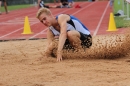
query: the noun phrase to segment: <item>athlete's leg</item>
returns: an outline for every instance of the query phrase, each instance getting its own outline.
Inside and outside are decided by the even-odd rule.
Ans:
[[[73,47],[77,49],[81,49],[82,48],[81,43],[80,37],[81,37],[79,32],[75,30],[72,30],[67,32],[67,37],[70,43]]]
[[[4,2],[4,7],[7,15],[8,12],[6,0],[4,0],[3,4]]]
[[[46,57],[52,56],[54,54],[53,50],[57,48],[58,43],[55,39],[55,41],[52,41],[48,47],[47,45],[47,49],[46,47],[44,54]]]
[[[88,48],[91,46],[92,46],[92,38],[90,34],[88,35],[82,33],[75,30],[70,30],[72,31],[68,31],[67,34],[68,39],[70,44],[75,48],[85,48],[83,49]]]

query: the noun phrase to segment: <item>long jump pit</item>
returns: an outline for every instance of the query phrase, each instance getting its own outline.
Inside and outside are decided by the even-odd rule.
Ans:
[[[12,41],[0,42],[1,47],[0,48],[0,86],[94,86],[92,85],[101,86],[129,86],[130,84],[129,79],[130,81],[130,37],[129,30],[129,32],[128,32],[124,34],[119,34],[101,35],[93,36],[93,43],[91,47],[85,50],[85,52],[77,51],[79,52],[74,52],[70,50],[63,50],[63,61],[59,62],[57,62],[55,57],[51,57],[45,58],[44,55],[44,51],[46,47],[47,41],[46,43],[46,39],[30,40],[22,40]],[[52,52],[55,54],[56,51]],[[54,45],[57,45],[57,41],[56,44]]]

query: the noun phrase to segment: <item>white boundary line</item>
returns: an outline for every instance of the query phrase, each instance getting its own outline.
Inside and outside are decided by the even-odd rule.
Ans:
[[[19,14],[18,14],[17,10],[14,13],[9,12],[9,15],[11,13],[11,16],[6,16],[2,18],[0,17],[0,19],[6,19],[11,17],[16,17],[19,16]],[[22,13],[22,14],[25,14],[28,13],[28,15],[33,15],[33,14],[36,14],[34,13],[35,12],[35,10],[32,10],[29,12],[28,11],[25,11],[25,13]],[[31,12],[33,12],[31,13]],[[13,12],[13,11],[12,12]],[[33,13],[33,14],[32,14]],[[21,14],[20,15],[21,15]],[[21,16],[20,16],[21,17]]]
[[[97,27],[96,26],[96,30],[95,30],[93,35],[94,37],[97,33],[97,31],[98,31],[102,21],[106,12],[110,2],[109,1],[101,17]]]
[[[12,34],[22,29],[24,29],[22,28],[24,27],[20,28],[16,30],[9,33],[2,36],[0,36],[0,38],[2,38]],[[38,22],[32,24],[29,26],[36,24]]]
[[[82,9],[79,10],[72,14],[73,15],[77,14],[77,13],[86,8],[90,6],[96,2],[94,2],[86,6]]]
[[[1,19],[9,18],[9,17],[16,17],[19,16],[19,14],[17,12],[14,12],[12,16],[9,16],[9,17],[6,16],[6,17],[3,18],[0,18]],[[37,14],[35,13],[35,10],[31,10],[29,13],[27,10],[26,13],[28,13],[28,16],[34,15],[34,14]],[[34,12],[33,14],[31,13]],[[84,2],[83,4],[85,4]],[[14,15],[14,14],[16,14]],[[34,8],[35,8],[35,7]],[[72,8],[73,9],[73,8]],[[13,12],[13,11],[12,11]],[[62,13],[62,12],[61,12]],[[24,14],[25,14],[25,13]],[[21,14],[20,15],[21,15]],[[20,17],[21,18],[21,17]]]
[[[12,16],[9,16],[9,17],[6,16],[2,18],[0,18],[0,19],[6,19],[10,17],[17,17],[16,20],[17,18],[21,18],[21,19],[26,15],[19,16],[19,15],[21,15],[21,14],[18,14],[17,12],[15,12],[15,15],[13,14]],[[27,14],[27,16],[33,16],[33,15],[36,15],[36,10],[31,10],[30,12],[27,12],[23,14]],[[17,17],[18,15],[19,17]],[[10,21],[8,20],[8,21]],[[28,14],[27,13],[28,13]],[[12,20],[12,19],[11,19]],[[7,21],[6,22],[7,22]]]
[[[14,18],[16,19],[9,20],[5,22],[1,22],[0,25],[5,25],[16,24],[14,25],[19,24],[24,24],[24,18]],[[40,22],[36,19],[38,18],[29,18],[30,25],[32,23]]]

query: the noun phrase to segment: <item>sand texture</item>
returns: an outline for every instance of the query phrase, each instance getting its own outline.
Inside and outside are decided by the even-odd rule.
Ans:
[[[74,52],[70,50],[66,51],[67,50],[63,50],[63,61],[59,62],[56,61],[56,58],[52,57],[45,58],[43,54],[46,47],[46,39],[32,40],[10,41],[4,42],[0,42],[0,86],[130,86],[130,54],[129,56],[130,50],[130,38],[129,34],[120,35],[116,34],[113,34],[109,35],[101,35],[93,37],[93,44],[91,48],[86,50],[85,52]]]

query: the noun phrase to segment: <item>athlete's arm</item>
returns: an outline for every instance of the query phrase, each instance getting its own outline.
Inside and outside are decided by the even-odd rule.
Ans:
[[[54,35],[50,29],[48,27],[47,34],[47,40],[49,46],[50,44],[54,39]]]
[[[62,50],[67,37],[67,21],[70,20],[70,16],[65,14],[62,14],[58,16],[58,22],[60,26],[60,33],[58,46],[57,55],[57,61],[61,61],[62,59]]]

